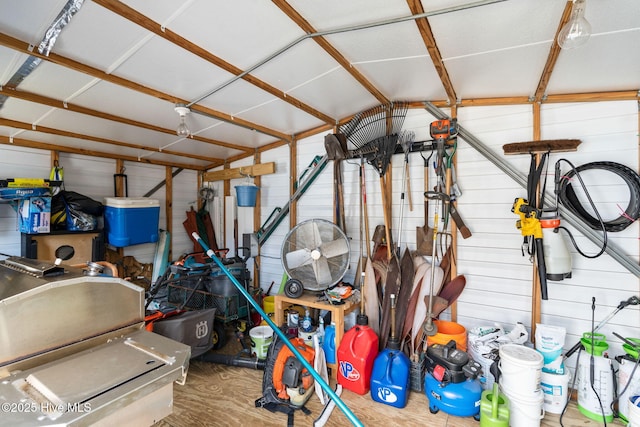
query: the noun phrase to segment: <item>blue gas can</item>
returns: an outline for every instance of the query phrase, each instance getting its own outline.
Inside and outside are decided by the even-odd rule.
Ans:
[[[374,362],[371,379],[371,398],[375,401],[399,408],[403,408],[406,406],[410,384],[410,362],[408,358],[402,351],[394,349],[384,349],[376,358]]]

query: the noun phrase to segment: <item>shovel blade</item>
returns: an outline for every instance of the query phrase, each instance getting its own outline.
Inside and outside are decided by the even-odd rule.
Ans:
[[[433,249],[433,234],[434,230],[429,226],[425,225],[426,226],[417,226],[416,229],[417,254],[424,256],[431,256]]]

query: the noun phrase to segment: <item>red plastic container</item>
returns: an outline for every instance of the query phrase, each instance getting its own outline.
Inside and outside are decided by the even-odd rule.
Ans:
[[[374,331],[367,325],[358,324],[345,333],[337,351],[338,370],[337,377],[337,382],[345,388],[357,394],[364,395],[368,393],[370,388],[371,375],[375,359],[378,353],[378,337]]]

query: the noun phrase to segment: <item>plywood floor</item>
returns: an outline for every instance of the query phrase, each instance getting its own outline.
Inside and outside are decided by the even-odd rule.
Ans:
[[[156,424],[154,427],[231,426],[286,426],[286,415],[255,407],[254,402],[260,396],[263,371],[215,364],[192,360],[189,370],[186,385],[174,385],[174,413]],[[345,390],[341,397],[345,404],[365,426],[479,427],[479,423],[471,418],[464,418],[448,415],[441,411],[437,414],[431,414],[428,408],[428,402],[424,393],[410,392],[407,407],[400,409],[375,402],[367,395],[361,396]],[[573,403],[563,418],[563,426],[568,427],[594,427],[603,425],[580,415]],[[314,419],[320,415],[322,408],[317,397],[312,396],[307,405],[312,414],[308,416],[297,410],[295,417],[295,426],[313,426]],[[326,426],[347,426],[351,424],[348,418],[336,406]],[[544,427],[560,426],[559,415],[547,414],[540,424]],[[618,421],[608,424],[614,426],[623,426]]]

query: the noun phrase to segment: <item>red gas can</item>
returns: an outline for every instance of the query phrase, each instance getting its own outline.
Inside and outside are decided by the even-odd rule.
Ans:
[[[357,324],[346,332],[337,350],[337,359],[338,365],[337,382],[347,389],[361,395],[367,394],[370,389],[370,381],[374,362],[377,355],[379,342],[376,333],[366,324],[360,324],[360,318],[358,318]]]

